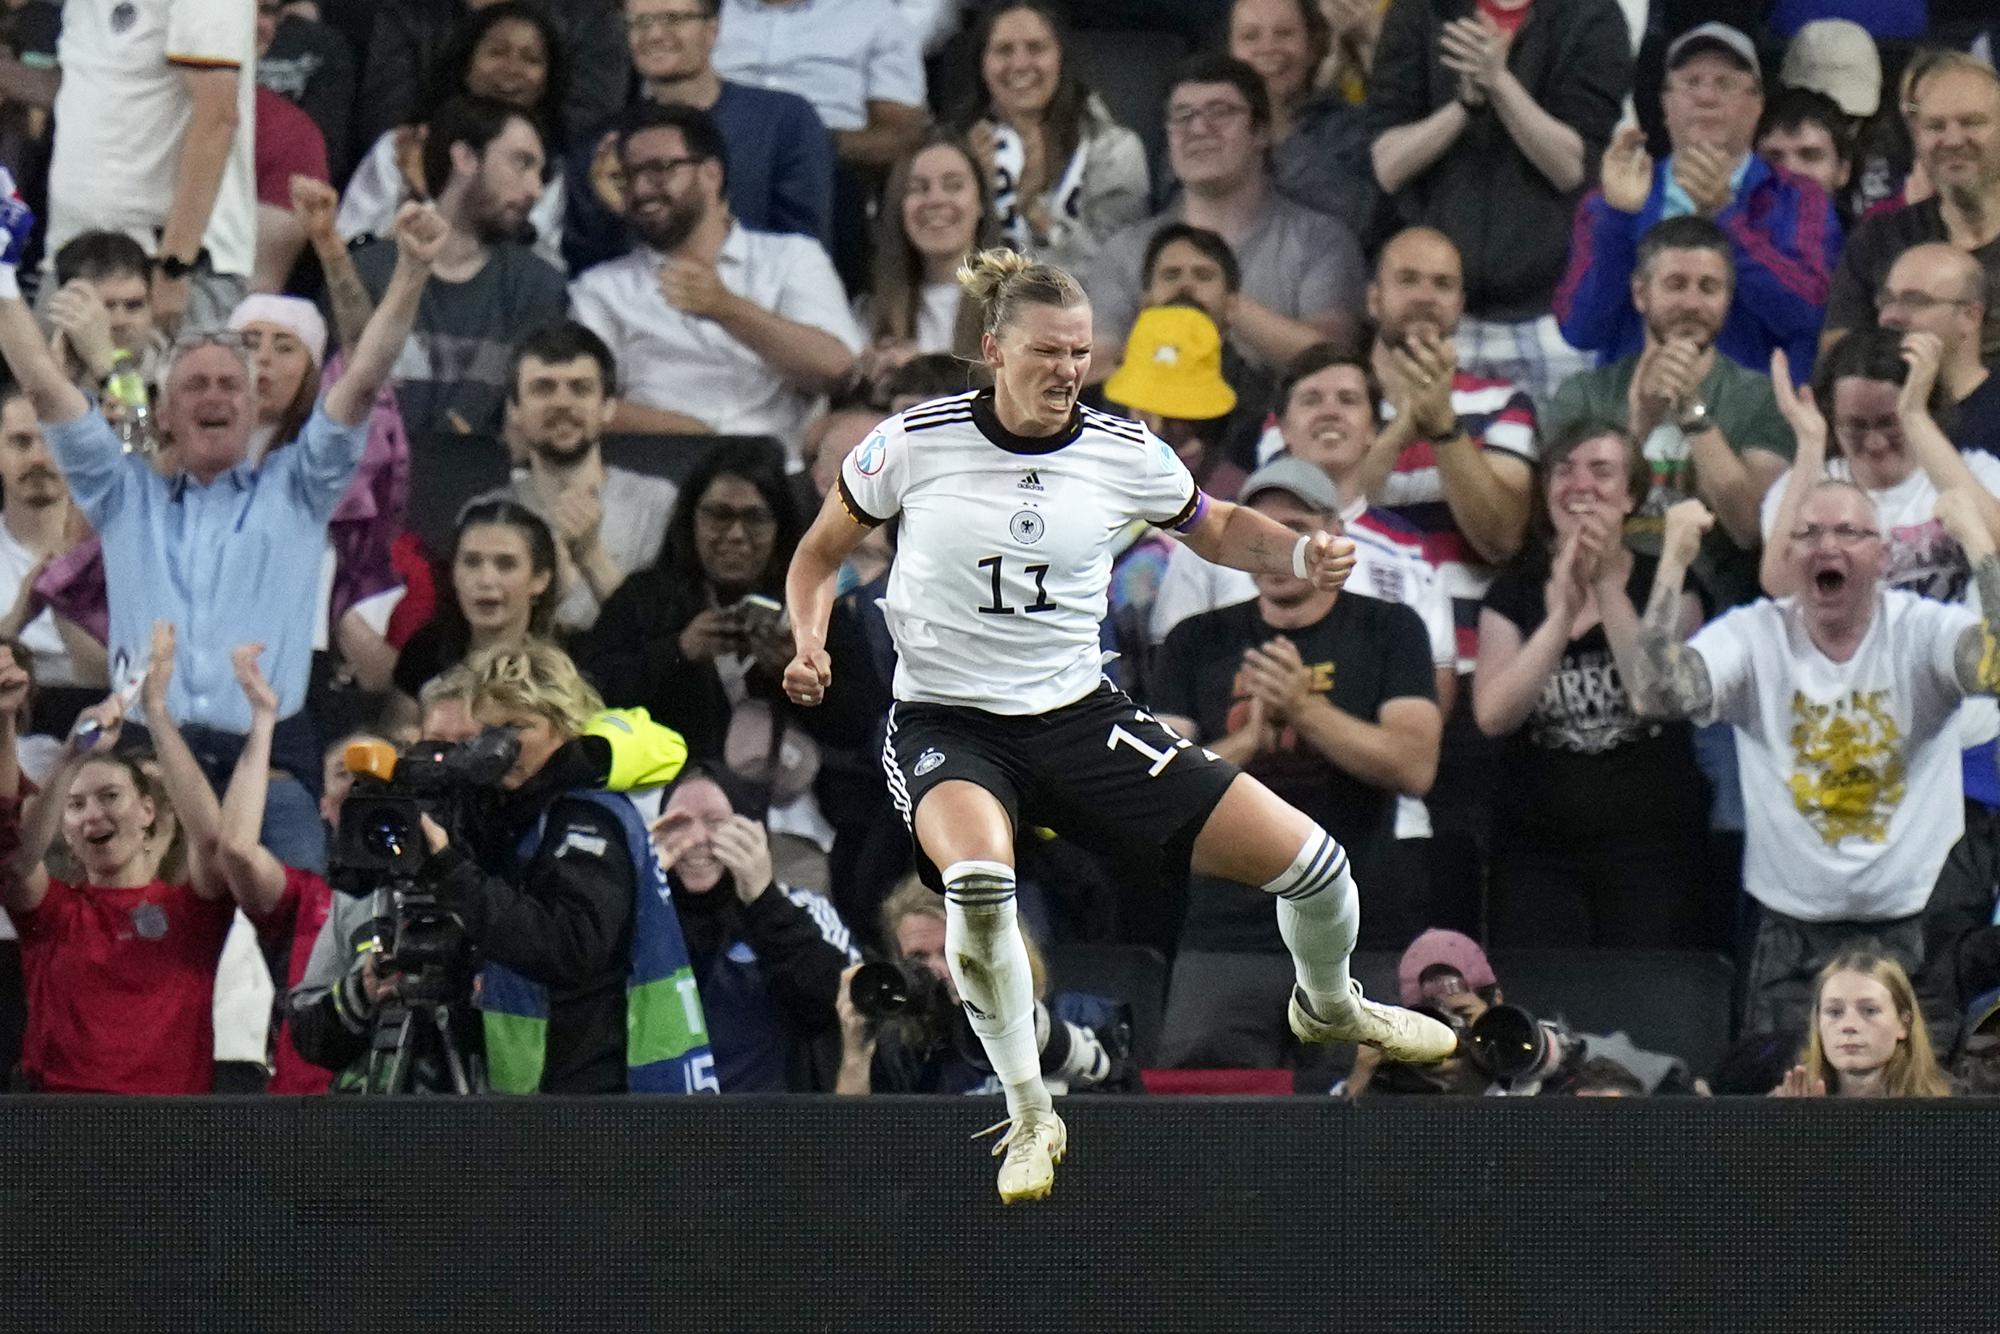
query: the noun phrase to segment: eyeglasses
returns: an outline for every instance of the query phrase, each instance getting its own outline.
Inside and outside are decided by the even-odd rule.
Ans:
[[[1941,305],[1966,306],[1974,303],[1963,298],[1938,297],[1919,291],[1904,291],[1898,292],[1885,289],[1877,293],[1876,301],[1878,310],[1900,308],[1916,313],[1922,313]]]
[[[1168,130],[1184,132],[1199,122],[1203,128],[1211,130],[1220,128],[1241,117],[1248,117],[1251,113],[1249,106],[1239,102],[1216,101],[1199,106],[1170,109],[1164,119]]]
[[[173,340],[172,348],[176,353],[206,346],[217,346],[239,352],[247,352],[250,344],[244,333],[233,330],[196,330],[181,333]]]
[[[705,12],[689,11],[632,15],[624,23],[629,34],[642,35],[655,30],[676,31],[691,24],[712,21],[712,16]]]
[[[1879,530],[1868,528],[1860,528],[1845,523],[1829,527],[1816,524],[1805,525],[1794,529],[1789,536],[1793,542],[1809,547],[1818,545],[1824,538],[1831,537],[1836,546],[1843,548],[1853,547],[1864,541],[1881,536]]]
[[[1696,75],[1670,75],[1665,82],[1666,91],[1687,95],[1710,91],[1723,96],[1736,95],[1753,91],[1757,88],[1757,81],[1744,74],[1726,74]]]
[[[706,158],[695,156],[650,160],[635,163],[623,169],[627,180],[633,183],[650,182],[663,185],[680,168],[705,162]]]
[[[739,524],[752,535],[768,532],[776,527],[776,518],[769,509],[758,506],[740,508],[716,504],[702,504],[697,507],[695,516],[699,524],[718,533],[724,533]]]

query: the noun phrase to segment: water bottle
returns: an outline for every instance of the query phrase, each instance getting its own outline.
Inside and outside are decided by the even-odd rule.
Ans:
[[[125,453],[152,454],[155,445],[152,415],[146,385],[131,354],[122,349],[113,354],[113,370],[105,382],[106,397],[121,406],[123,410],[117,432]]]

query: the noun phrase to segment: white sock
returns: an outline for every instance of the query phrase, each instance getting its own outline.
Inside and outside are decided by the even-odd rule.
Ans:
[[[1328,1018],[1330,1010],[1350,1005],[1348,961],[1358,935],[1359,903],[1345,850],[1325,831],[1316,829],[1287,870],[1261,888],[1275,896],[1279,931],[1293,957],[1296,979],[1316,1013]]]
[[[946,946],[949,967],[973,1029],[1005,1091],[1010,1117],[1018,1118],[1025,1110],[1051,1110],[1052,1104],[1041,1077],[1031,968],[1016,916],[1014,871],[1007,865],[989,861],[961,861],[943,869],[946,892]]]

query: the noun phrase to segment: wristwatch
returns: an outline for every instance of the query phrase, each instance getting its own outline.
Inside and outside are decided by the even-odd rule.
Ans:
[[[1707,430],[1713,425],[1711,414],[1705,402],[1697,398],[1681,412],[1677,420],[1677,425],[1684,435],[1692,436]]]
[[[156,257],[153,263],[158,272],[171,281],[180,281],[189,277],[197,268],[202,258],[199,254],[194,260],[184,260],[174,256]]]

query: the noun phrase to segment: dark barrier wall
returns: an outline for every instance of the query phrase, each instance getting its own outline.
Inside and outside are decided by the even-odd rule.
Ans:
[[[1854,1104],[1776,1100],[1379,1102],[1133,1099],[1066,1102],[1073,1140],[1052,1201],[1002,1210],[993,1193],[991,1159],[966,1137],[992,1108],[960,1100],[641,1100],[466,1102],[8,1100],[0,1103],[0,1325],[16,1330],[395,1331],[980,1331],[1218,1330],[1875,1332],[2000,1331],[2000,1106],[1963,1102]]]

